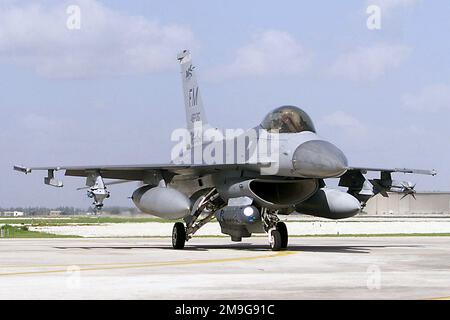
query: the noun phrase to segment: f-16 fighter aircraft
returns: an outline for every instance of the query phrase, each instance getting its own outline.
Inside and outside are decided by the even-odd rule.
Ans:
[[[180,140],[173,150],[170,164],[118,165],[29,167],[15,166],[15,170],[28,174],[36,170],[49,171],[44,184],[60,188],[64,184],[55,177],[55,171],[64,170],[66,176],[85,177],[88,194],[98,209],[102,208],[104,200],[110,196],[108,185],[128,181],[138,181],[144,183],[132,195],[133,202],[142,212],[177,221],[173,226],[172,242],[174,249],[182,249],[187,241],[204,225],[215,218],[220,223],[222,233],[230,235],[232,241],[239,241],[256,233],[267,233],[272,251],[288,247],[288,232],[285,224],[278,217],[295,212],[332,219],[342,219],[356,215],[370,198],[379,193],[386,197],[388,191],[414,195],[414,185],[409,182],[392,181],[393,172],[433,175],[437,173],[433,170],[366,168],[349,166],[346,156],[340,149],[317,134],[313,122],[306,112],[296,106],[288,105],[279,107],[268,113],[259,125],[251,129],[224,133],[210,125],[206,118],[194,68],[189,51],[185,50],[177,56],[181,69],[187,124],[187,129],[174,131],[171,139]],[[340,189],[333,189],[326,187],[324,179],[338,178]],[[364,175],[371,171],[380,172],[380,179],[366,179]],[[115,179],[108,182],[103,179]]]

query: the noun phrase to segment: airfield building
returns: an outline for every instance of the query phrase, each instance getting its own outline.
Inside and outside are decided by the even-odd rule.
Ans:
[[[382,195],[378,195],[369,200],[364,210],[364,212],[370,215],[450,215],[450,192],[419,192],[415,194],[416,200],[411,196],[407,196],[402,199],[403,195],[396,193],[390,193],[388,198],[383,197]]]

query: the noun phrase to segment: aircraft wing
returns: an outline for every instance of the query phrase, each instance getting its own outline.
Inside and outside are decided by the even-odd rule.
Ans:
[[[244,169],[251,170],[258,166],[263,167],[271,164],[258,163],[256,164],[228,164],[206,165],[167,164],[135,165],[108,165],[86,166],[66,166],[34,167],[14,166],[14,170],[27,174],[33,171],[47,171],[51,172],[64,170],[66,176],[88,177],[94,173],[100,174],[103,178],[110,179],[116,179],[134,181],[142,181],[151,176],[156,174],[173,176],[177,175],[192,176],[201,176],[213,173],[222,170],[242,170]]]
[[[348,167],[347,169],[350,171],[359,171],[364,174],[365,174],[370,171],[371,172],[377,172],[398,173],[404,173],[417,174],[430,175],[434,176],[437,174],[436,170],[411,169],[405,168],[393,168],[389,169],[385,168],[374,168],[354,167]]]
[[[396,181],[392,180],[392,173],[398,173],[419,174],[435,176],[437,174],[436,170],[411,169],[405,168],[376,168],[354,167],[348,167],[346,173],[340,177],[339,186],[348,188],[348,192],[358,199],[362,204],[364,206],[370,198],[379,193],[388,198],[388,192],[397,192],[405,194],[405,195],[410,194],[414,197],[415,190],[414,189],[415,185],[412,185],[406,181]],[[369,172],[380,172],[380,179],[367,179],[363,176]]]

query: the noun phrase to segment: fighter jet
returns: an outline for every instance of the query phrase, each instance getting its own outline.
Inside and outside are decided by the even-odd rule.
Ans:
[[[15,170],[28,174],[38,170],[49,171],[44,184],[60,188],[64,184],[55,177],[55,171],[64,170],[66,176],[86,177],[87,195],[93,199],[96,208],[101,209],[104,200],[110,197],[109,185],[129,181],[137,181],[143,184],[133,192],[131,199],[142,212],[163,218],[175,220],[172,235],[173,248],[182,249],[195,233],[207,223],[215,219],[219,222],[222,233],[229,235],[232,241],[239,241],[254,234],[267,233],[271,250],[277,251],[288,247],[288,231],[280,216],[296,212],[331,219],[343,219],[356,215],[371,197],[379,193],[388,197],[388,191],[414,195],[414,184],[392,181],[392,174],[396,172],[416,174],[437,175],[435,170],[369,168],[349,166],[347,158],[339,148],[317,134],[313,121],[304,110],[292,105],[285,105],[270,111],[260,124],[250,129],[235,131],[231,134],[224,133],[212,126],[207,121],[194,67],[189,50],[184,50],[177,57],[181,71],[187,124],[187,128],[175,130],[172,136],[179,137],[179,142],[173,149],[170,163],[153,165],[121,165],[59,166],[34,167],[14,166]],[[339,189],[328,188],[324,179],[339,179]],[[370,171],[380,172],[380,179],[366,179],[365,175]],[[113,179],[110,183],[104,179]]]

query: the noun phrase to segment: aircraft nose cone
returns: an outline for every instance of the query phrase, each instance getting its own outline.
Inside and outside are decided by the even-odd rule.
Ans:
[[[336,177],[341,175],[346,172],[346,170],[348,163],[347,159],[341,150],[329,142],[318,140],[312,140],[314,141],[309,141],[302,144],[295,150],[293,157],[293,167],[302,177],[327,178]]]

